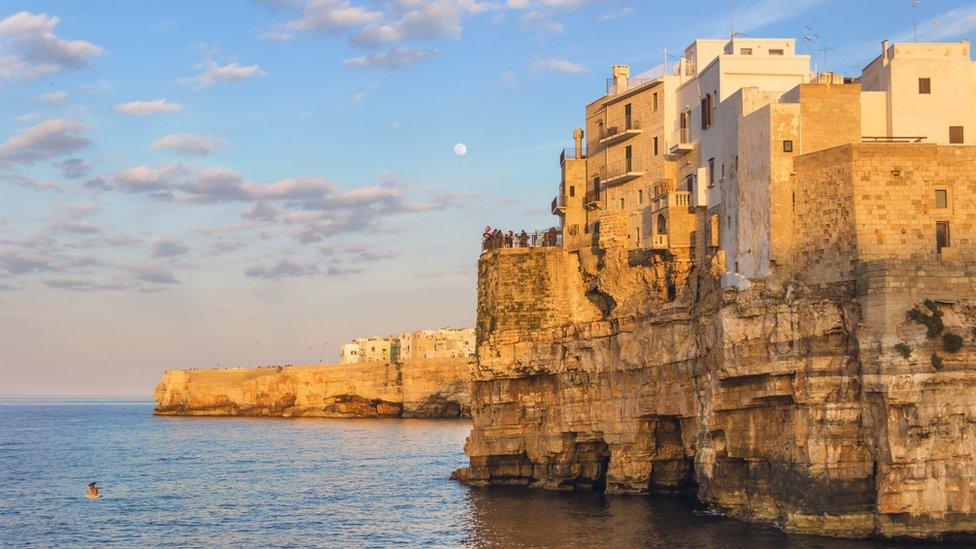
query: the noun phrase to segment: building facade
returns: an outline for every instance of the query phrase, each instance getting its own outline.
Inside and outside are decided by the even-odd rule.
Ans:
[[[813,74],[809,55],[797,53],[795,39],[735,38],[728,40],[696,40],[686,48],[681,59],[631,77],[629,66],[613,66],[605,94],[585,107],[585,127],[574,131],[575,147],[560,155],[561,180],[551,211],[560,217],[564,244],[570,251],[600,245],[601,238],[624,238],[629,249],[661,254],[665,260],[693,262],[721,250],[729,280],[768,277],[778,268],[794,268],[798,235],[795,182],[799,176],[797,160],[809,154],[853,144],[852,159],[866,158],[871,144],[909,143],[938,156],[956,154],[934,145],[956,146],[976,143],[976,66],[970,58],[970,43],[882,43],[882,53],[855,78],[829,73]],[[931,249],[950,250],[954,230],[950,221],[938,221],[938,228],[930,227]],[[951,185],[943,181],[938,203],[950,204]]]
[[[340,363],[377,362],[399,362],[407,360],[449,358],[463,358],[475,356],[475,332],[473,328],[454,329],[446,328],[434,330],[422,330],[407,332],[384,338],[378,337],[360,338],[340,346]]]

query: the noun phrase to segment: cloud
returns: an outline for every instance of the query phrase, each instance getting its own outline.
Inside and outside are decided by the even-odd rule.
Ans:
[[[322,34],[329,34],[343,29],[376,23],[383,18],[383,13],[352,5],[350,1],[338,0],[309,0],[302,9],[302,16],[285,24],[284,29],[292,31],[305,31]]]
[[[180,284],[180,281],[166,268],[156,265],[134,265],[128,268],[134,275],[137,280],[154,284],[163,285],[173,285]]]
[[[51,288],[77,292],[114,291],[127,290],[130,286],[121,282],[104,283],[89,281],[81,279],[68,279],[63,278],[59,279],[42,279],[42,283]]]
[[[80,158],[68,158],[55,163],[55,167],[60,169],[63,177],[70,179],[76,179],[84,176],[88,174],[93,166],[87,161]]]
[[[488,10],[491,5],[470,0],[417,0],[399,3],[402,6],[410,6],[397,19],[366,26],[351,36],[353,42],[362,45],[374,45],[416,39],[459,38],[462,30],[461,21],[465,16],[481,13]]]
[[[62,119],[56,118],[19,131],[6,141],[0,144],[0,163],[9,162],[21,162],[26,163],[58,156],[83,148],[92,142],[83,134],[87,129],[84,125]]]
[[[63,103],[68,100],[68,92],[62,90],[48,93],[41,96],[40,99],[42,101],[49,104],[55,105]]]
[[[104,176],[90,180],[85,183],[86,187],[95,189],[110,190],[133,194],[146,194],[158,199],[171,199],[173,188],[186,171],[181,164],[171,164],[158,168],[152,168],[142,165],[108,174]]]
[[[178,239],[168,236],[156,236],[151,240],[149,254],[150,258],[162,258],[173,257],[188,254],[189,248]]]
[[[536,60],[530,67],[533,72],[550,71],[554,71],[568,73],[582,73],[588,70],[581,64],[572,62],[558,58],[544,60]]]
[[[0,248],[0,270],[12,275],[26,274],[42,272],[52,272],[61,270],[61,267],[57,266],[48,254],[39,254],[29,253],[19,250],[8,248]]]
[[[260,201],[253,204],[242,212],[242,217],[247,219],[264,220],[273,220],[283,211],[281,207],[275,205],[264,201]]]
[[[165,98],[149,101],[134,101],[115,105],[114,110],[121,114],[136,116],[147,116],[159,114],[180,112],[183,109],[183,105],[176,103],[169,103]]]
[[[31,188],[41,190],[59,190],[60,188],[58,184],[53,181],[47,180],[37,180],[30,177],[15,173],[7,173],[0,176],[0,177],[4,182],[28,188]]]
[[[68,69],[76,69],[88,66],[93,59],[102,55],[104,51],[101,47],[83,40],[66,40],[53,33],[61,19],[43,14],[37,14],[21,11],[0,21],[0,49],[6,53],[0,57],[0,78],[7,80],[30,79]]]
[[[154,142],[151,147],[154,150],[167,150],[185,155],[204,156],[209,156],[226,146],[227,142],[224,140],[213,136],[188,133],[180,133],[167,135]]]
[[[212,59],[208,59],[196,67],[202,72],[192,77],[178,78],[179,83],[190,86],[197,90],[201,90],[222,82],[231,82],[244,80],[268,74],[257,65],[244,66],[234,63],[223,65]]]
[[[439,51],[416,48],[408,48],[400,47],[391,50],[375,52],[368,55],[350,58],[346,59],[342,62],[343,66],[350,67],[373,69],[377,68],[388,69],[396,69],[404,67],[425,58],[435,57],[439,55]]]
[[[322,268],[315,262],[301,262],[285,259],[271,265],[260,262],[256,262],[249,265],[244,269],[245,276],[253,278],[274,279],[317,276],[321,275],[330,276],[337,276],[360,273],[366,271],[360,268],[342,267],[331,265]]]

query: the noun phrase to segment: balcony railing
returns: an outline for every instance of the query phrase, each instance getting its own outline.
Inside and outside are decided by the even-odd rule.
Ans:
[[[632,135],[636,135],[642,132],[640,120],[632,114],[618,117],[609,121],[603,129],[600,139],[601,143],[605,143],[611,141],[621,140]]]
[[[585,158],[586,154],[585,146],[583,149],[582,153],[578,158],[577,156],[575,147],[569,147],[563,149],[560,154],[560,165],[562,165],[565,161],[567,159]]]
[[[690,128],[680,128],[672,132],[671,139],[671,146],[670,150],[672,153],[679,152],[686,152],[693,149],[694,145],[691,141],[690,132]]]
[[[600,204],[601,200],[601,192],[598,190],[591,190],[586,192],[584,199],[584,206],[588,209],[598,208]]]
[[[919,143],[924,141],[927,138],[923,136],[862,136],[862,142],[884,142],[907,143]]]
[[[566,207],[566,197],[560,193],[552,200],[551,207],[551,211],[554,215],[559,214],[565,211]]]
[[[654,235],[652,239],[652,249],[668,249],[668,234],[661,234],[659,235]]]
[[[487,251],[505,248],[518,248],[562,246],[562,233],[558,228],[553,227],[548,229],[530,232],[522,231],[518,233],[511,231],[507,233],[497,230],[483,237],[483,251]]]
[[[643,161],[642,163],[639,158],[626,158],[608,164],[599,168],[601,183],[606,186],[629,180],[644,175]]]
[[[607,83],[606,91],[607,95],[613,95],[620,94],[642,85],[659,79],[668,74],[675,74],[676,67],[662,63],[653,67],[631,77],[627,78],[625,85],[618,87],[616,78],[611,77],[607,79]]]

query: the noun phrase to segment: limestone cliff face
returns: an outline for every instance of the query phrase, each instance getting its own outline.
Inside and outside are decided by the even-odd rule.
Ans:
[[[648,493],[689,492],[719,511],[741,518],[778,524],[788,531],[850,537],[881,536],[936,537],[976,533],[976,291],[976,268],[880,262],[861,264],[857,281],[809,288],[791,279],[739,290],[717,288],[715,273],[693,272],[683,280],[659,265],[615,248],[598,255],[527,249],[490,252],[481,259],[479,289],[479,359],[472,382],[473,429],[465,448],[471,464],[455,476],[471,484],[524,484],[547,489]],[[679,283],[675,300],[662,299],[662,287]]]
[[[457,418],[470,416],[470,394],[468,388],[472,359],[432,359],[407,361],[400,363],[363,363],[359,364],[203,370],[172,370],[165,373],[155,392],[156,414],[163,415],[317,417],[380,417]]]

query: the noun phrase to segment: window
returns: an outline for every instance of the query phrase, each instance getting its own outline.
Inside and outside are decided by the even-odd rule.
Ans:
[[[950,243],[949,222],[936,222],[936,235],[937,253],[941,253],[941,249],[950,247]]]
[[[569,196],[571,197],[575,197],[575,186],[570,186],[569,192]]]
[[[658,140],[659,138],[655,136],[653,139],[653,155],[658,157],[659,153],[659,142]]]
[[[753,49],[751,48],[741,48],[740,52],[742,56],[743,55],[752,55],[753,53]]]
[[[708,129],[712,124],[713,95],[709,93],[701,99],[701,129]]]
[[[949,126],[949,142],[952,144],[960,144],[964,143],[964,128],[961,126]]]
[[[947,190],[943,189],[936,189],[935,192],[935,208],[942,209],[947,208]]]
[[[794,152],[793,151],[793,141],[791,140],[784,140],[783,143],[783,152],[790,153]]]
[[[714,158],[710,158],[708,161],[708,187],[714,187]]]
[[[638,202],[639,204],[643,204],[643,191],[644,190],[640,189],[638,191]]]
[[[784,55],[784,50],[782,49],[770,49],[769,51],[769,55],[776,55],[780,56]]]
[[[722,163],[720,169],[720,181],[724,181],[725,179],[725,168],[724,163]]]
[[[624,112],[625,120],[625,129],[629,130],[633,129],[632,124],[632,107],[629,103],[625,105],[625,114]]]
[[[919,94],[931,94],[931,78],[918,78],[918,84]]]
[[[622,196],[622,198],[620,198],[620,208],[621,210],[625,209],[625,200]]]
[[[662,235],[667,235],[667,224],[666,217],[662,214],[657,215],[657,234]]]
[[[631,172],[633,167],[632,162],[632,146],[627,146],[625,149],[625,172]]]
[[[693,192],[694,188],[694,175],[690,174],[686,177],[685,181],[686,185],[686,191],[689,192]]]
[[[656,92],[652,94],[652,107],[653,111],[657,111],[658,109],[658,93]]]

